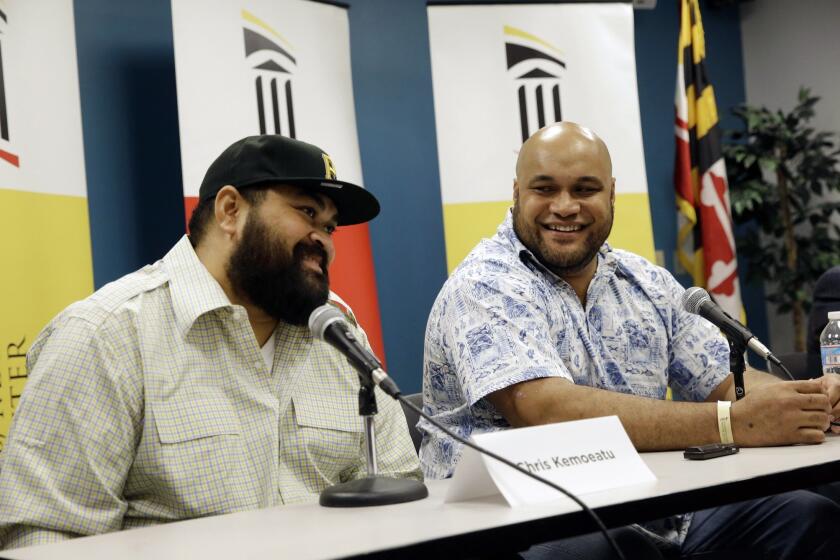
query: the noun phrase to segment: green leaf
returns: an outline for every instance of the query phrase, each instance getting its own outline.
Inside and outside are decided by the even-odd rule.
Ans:
[[[798,101],[801,103],[810,97],[810,88],[808,88],[804,86],[800,86],[798,93]]]
[[[772,157],[759,157],[759,165],[764,169],[771,172],[776,170],[779,164],[778,160]]]

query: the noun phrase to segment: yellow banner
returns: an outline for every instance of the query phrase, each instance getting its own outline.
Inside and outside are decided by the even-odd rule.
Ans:
[[[0,189],[0,208],[4,209],[0,223],[0,252],[2,259],[0,278],[0,450],[2,450],[12,416],[19,400],[27,375],[25,356],[37,334],[54,316],[71,302],[88,296],[93,291],[93,282],[87,203],[86,197],[45,194]]]

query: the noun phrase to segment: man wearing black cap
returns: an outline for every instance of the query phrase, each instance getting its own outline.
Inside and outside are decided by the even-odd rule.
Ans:
[[[364,188],[337,180],[331,158],[315,146],[280,136],[259,136],[242,139],[225,150],[210,167],[200,189],[200,200],[190,222],[191,236],[182,238],[162,260],[105,286],[90,297],[65,309],[39,334],[27,357],[29,379],[11,427],[0,472],[0,543],[11,548],[201,516],[314,500],[325,487],[365,475],[361,420],[357,413],[357,374],[337,351],[312,337],[305,325],[312,309],[336,297],[329,291],[328,266],[335,255],[331,236],[336,226],[365,222],[378,215],[379,203]],[[381,397],[376,422],[380,444],[377,462],[382,475],[420,478],[417,459],[399,404]]]

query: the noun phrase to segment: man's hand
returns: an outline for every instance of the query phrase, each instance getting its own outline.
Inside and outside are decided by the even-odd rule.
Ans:
[[[832,420],[836,419],[840,422],[840,375],[836,374],[824,374],[819,380],[821,383],[823,393],[828,397],[830,404],[832,408],[831,412]],[[840,426],[831,426],[832,433],[840,433]]]
[[[819,443],[825,440],[825,432],[829,427],[832,405],[825,391],[821,380],[783,382],[757,386],[741,400],[733,402],[731,410],[733,433],[736,444],[743,446],[765,446],[804,443]],[[840,378],[832,384],[833,394],[840,399]]]

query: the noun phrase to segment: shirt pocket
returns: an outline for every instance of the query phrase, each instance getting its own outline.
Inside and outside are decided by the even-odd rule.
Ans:
[[[177,400],[153,403],[152,407],[155,418],[159,439],[162,444],[174,444],[223,435],[240,435],[241,429],[237,416],[229,405],[221,399],[215,400],[201,399]]]
[[[175,503],[183,517],[200,516],[241,509],[242,491],[237,489],[243,482],[244,471],[247,461],[239,420],[228,403],[222,399],[195,398],[170,400],[152,403],[151,407],[157,432],[157,444],[151,452],[150,463],[143,462],[150,472],[146,473],[154,482],[159,499],[165,503]]]
[[[341,473],[351,467],[364,467],[361,463],[362,419],[358,414],[358,406],[331,405],[322,398],[305,395],[292,396],[295,420],[298,429],[292,445],[286,446],[287,450],[296,453],[305,452],[308,461],[319,475],[329,483],[340,482]]]

